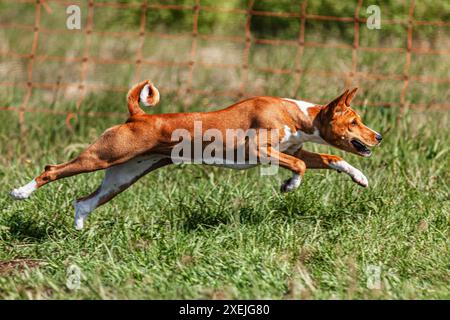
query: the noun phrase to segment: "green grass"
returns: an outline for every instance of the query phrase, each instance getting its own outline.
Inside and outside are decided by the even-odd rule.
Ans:
[[[63,116],[26,112],[24,125],[19,125],[17,112],[0,111],[0,298],[40,299],[196,298],[353,299],[450,299],[449,213],[450,149],[449,112],[409,111],[396,123],[397,110],[365,107],[366,102],[400,102],[404,81],[354,78],[352,84],[360,87],[355,104],[367,124],[384,135],[383,143],[368,160],[318,146],[306,146],[307,150],[325,151],[342,156],[369,178],[370,188],[363,189],[353,183],[349,177],[335,172],[309,170],[299,190],[286,195],[279,194],[279,186],[290,174],[282,169],[277,176],[260,176],[257,168],[243,171],[191,165],[166,167],[145,177],[128,190],[92,214],[81,232],[74,231],[72,201],[93,191],[101,181],[102,172],[73,177],[45,186],[26,201],[16,202],[7,196],[11,189],[22,185],[40,173],[45,165],[64,162],[75,156],[106,129],[126,118],[125,93],[90,91],[81,105],[80,111],[124,112],[123,118],[79,118],[70,131],[65,125]],[[315,69],[347,73],[352,67],[352,49],[306,48],[296,67],[297,47],[271,46],[253,43],[249,53],[248,79],[245,88],[248,93],[298,98],[318,102],[330,100],[343,91],[345,78],[337,77],[315,77]],[[84,35],[75,32],[66,36],[40,33],[32,82],[79,84],[81,63],[63,63],[46,59],[47,55],[80,57],[84,51]],[[185,88],[190,68],[176,66],[164,68],[144,64],[141,71],[142,78],[149,78],[162,90],[162,102],[150,112],[165,112],[210,110],[233,103],[237,99],[212,95],[203,97],[169,94],[164,89]],[[140,18],[139,12],[97,8],[89,57],[135,61],[138,38],[121,41],[118,37],[98,35],[94,31],[137,30]],[[208,68],[195,63],[191,88],[212,91],[239,90],[243,78],[241,69]],[[190,61],[191,39],[170,39],[147,36],[142,51],[145,60]],[[76,112],[77,90],[62,87],[57,90],[34,87],[27,108]],[[115,65],[89,62],[86,83],[108,86],[130,86],[135,72],[135,63]],[[206,41],[198,39],[195,61],[240,64],[245,47],[243,43]],[[406,54],[396,52],[379,54],[358,51],[357,71],[403,75]],[[305,40],[352,44],[354,23],[329,23],[325,33],[323,21],[307,21]],[[251,21],[253,35],[263,38],[298,39],[299,19],[272,19],[261,17]],[[448,103],[450,96],[447,83],[423,83],[410,79],[405,98],[406,106],[413,103]],[[384,26],[377,32],[360,27],[360,46],[406,47],[406,28]],[[449,78],[449,56],[412,53],[410,75]],[[212,29],[223,35],[242,35],[241,25],[245,15],[233,17],[229,14],[212,15],[201,11],[199,33],[210,34]],[[446,51],[450,42],[444,27],[414,26],[413,46]],[[0,40],[6,51],[29,54],[34,33],[7,28],[0,30]],[[0,59],[0,77],[10,82],[27,83],[28,60],[2,55]],[[1,19],[10,22],[21,15],[21,23],[34,25],[34,4],[16,4],[9,2],[1,5]],[[338,6],[330,1],[308,1],[308,13],[353,16],[355,3]],[[157,16],[149,10],[147,31],[189,32],[192,13],[180,24],[166,29],[160,23],[171,25],[172,16]],[[42,10],[42,26],[51,29],[63,29],[66,17],[64,6],[50,1],[53,13]],[[0,87],[0,106],[21,107],[26,87]],[[416,3],[416,19],[445,21],[446,8]],[[394,0],[383,6],[383,18],[404,19],[408,15],[409,2]],[[66,288],[67,268],[73,263],[81,268],[83,276],[79,290]],[[259,10],[298,11],[291,1],[257,1]],[[264,73],[256,68],[302,69],[299,89],[293,75]],[[368,268],[381,267],[381,288],[367,288]],[[82,12],[87,12],[83,1]]]
[[[191,165],[167,167],[148,175],[124,193],[94,212],[81,233],[73,229],[72,200],[89,193],[100,183],[102,173],[87,174],[62,180],[44,187],[26,201],[13,201],[7,195],[11,188],[21,185],[39,173],[45,164],[64,161],[73,156],[117,119],[81,118],[73,134],[67,131],[61,118],[31,114],[21,135],[16,113],[1,112],[0,137],[0,261],[19,259],[39,259],[37,265],[26,268],[0,268],[0,297],[32,299],[119,298],[295,298],[327,298],[450,299],[449,284],[449,142],[448,113],[407,113],[399,123],[395,124],[396,110],[360,108],[368,124],[386,134],[383,143],[368,160],[352,155],[343,155],[349,162],[363,170],[371,183],[368,189],[359,188],[346,175],[325,171],[308,171],[300,189],[287,195],[278,193],[279,184],[290,174],[282,169],[277,176],[260,176],[257,168],[245,171]],[[66,286],[66,269],[71,263],[79,266],[84,274],[79,290],[69,290]],[[381,267],[381,289],[367,289],[367,268],[373,265]],[[327,150],[310,145],[309,150]],[[343,154],[335,149],[330,151],[335,154]]]

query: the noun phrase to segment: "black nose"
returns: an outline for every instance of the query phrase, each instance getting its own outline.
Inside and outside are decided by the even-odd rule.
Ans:
[[[382,139],[382,135],[381,134],[377,134],[376,137],[376,139],[380,142]]]

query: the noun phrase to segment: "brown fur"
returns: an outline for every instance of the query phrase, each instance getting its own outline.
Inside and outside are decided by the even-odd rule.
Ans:
[[[208,129],[218,129],[224,137],[226,129],[278,129],[281,133],[280,140],[284,135],[284,127],[288,126],[293,132],[299,130],[311,135],[317,127],[322,138],[330,144],[341,149],[358,154],[350,141],[355,138],[370,146],[377,144],[376,133],[362,124],[360,117],[348,106],[356,93],[356,89],[346,92],[325,106],[316,106],[308,109],[309,117],[302,113],[294,102],[274,97],[258,97],[245,100],[219,111],[148,115],[139,107],[139,96],[142,89],[147,83],[151,86],[150,99],[157,103],[160,95],[154,95],[155,89],[148,80],[135,85],[129,92],[127,97],[130,116],[126,123],[112,127],[104,132],[102,136],[84,151],[75,159],[64,164],[47,166],[42,174],[36,178],[38,188],[49,182],[82,173],[103,169],[126,162],[138,156],[153,154],[161,154],[169,156],[176,142],[170,140],[174,129],[185,129],[194,135],[194,121],[202,121],[202,133]],[[276,141],[268,141],[268,153],[272,158],[276,158],[281,166],[301,176],[305,173],[306,169],[328,168],[330,163],[342,159],[336,156],[311,153],[300,149],[292,155],[275,150]],[[126,189],[127,185],[112,196]],[[101,200],[107,202],[110,198]]]
[[[140,100],[140,94],[145,85],[149,84],[149,94],[147,98],[147,103],[151,106],[155,106],[159,101],[159,92],[149,80],[146,80],[136,85],[131,89],[129,91],[127,95],[128,108],[130,116],[140,115],[145,113],[141,108],[139,104]]]

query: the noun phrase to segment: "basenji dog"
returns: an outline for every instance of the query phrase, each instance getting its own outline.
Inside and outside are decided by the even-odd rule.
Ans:
[[[346,173],[360,186],[367,187],[369,182],[363,173],[338,156],[326,154],[313,153],[302,149],[303,143],[310,142],[332,146],[351,153],[366,157],[371,155],[370,148],[379,144],[382,140],[382,136],[362,123],[360,116],[349,106],[358,89],[347,90],[325,106],[292,99],[262,96],[246,99],[219,111],[163,114],[146,114],[139,105],[154,106],[159,102],[160,96],[156,87],[148,80],[135,85],[127,94],[129,117],[126,123],[109,128],[91,145],[76,158],[66,163],[55,165],[47,165],[40,175],[27,184],[17,189],[12,190],[11,195],[14,199],[26,199],[37,189],[50,182],[82,173],[106,169],[105,177],[98,189],[89,195],[74,201],[75,213],[75,229],[82,229],[86,218],[97,207],[107,202],[130,186],[147,173],[174,163],[173,151],[179,141],[173,138],[174,131],[181,130],[190,134],[196,139],[196,133],[201,135],[210,129],[217,133],[216,140],[226,149],[225,139],[217,136],[226,136],[228,129],[235,129],[243,131],[256,130],[256,137],[264,130],[278,131],[277,139],[269,138],[265,140],[264,154],[274,160],[279,166],[292,171],[292,176],[281,185],[281,192],[292,191],[298,187],[307,169],[330,169]],[[231,150],[244,146],[247,154],[245,159],[249,159],[249,154],[256,155],[256,163],[237,163],[216,162],[212,164],[239,169],[245,169],[260,164],[263,156],[260,142],[255,149],[250,150],[248,136],[232,144]],[[209,145],[208,141],[202,141],[201,147],[204,151]],[[195,127],[195,123],[201,123],[200,133]],[[183,155],[193,159],[193,155]]]

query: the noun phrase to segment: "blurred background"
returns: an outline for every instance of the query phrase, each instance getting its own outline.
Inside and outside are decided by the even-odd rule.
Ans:
[[[57,0],[35,1],[15,1],[3,0],[0,4],[0,107],[9,112],[17,110],[74,116],[83,114],[110,113],[121,116],[124,112],[125,93],[131,84],[149,78],[162,90],[162,111],[201,110],[226,105],[246,96],[271,95],[297,98],[324,104],[349,86],[360,86],[357,105],[446,109],[450,108],[450,2],[393,0],[385,1],[305,1],[233,0],[221,2],[209,0],[119,1],[71,1]],[[68,5],[79,5],[81,16],[81,30],[68,30],[66,26]],[[367,6],[376,4],[381,9],[381,29],[370,30],[365,24],[368,17]]]
[[[363,0],[347,1],[315,0],[229,0],[164,0],[132,1],[0,0],[0,299],[128,299],[132,298],[183,299],[449,299],[448,244],[450,214],[450,1]],[[10,190],[26,183],[41,172],[45,165],[65,162],[79,154],[107,128],[124,121],[128,115],[124,96],[132,84],[150,78],[161,91],[161,103],[147,113],[215,110],[252,95],[271,95],[295,98],[324,104],[352,85],[360,88],[352,104],[368,126],[383,134],[383,142],[370,158],[362,158],[327,146],[305,145],[308,151],[331,153],[345,158],[368,177],[370,188],[360,188],[344,175],[326,170],[308,170],[299,191],[280,196],[279,186],[290,174],[286,169],[273,176],[260,176],[258,169],[229,170],[208,166],[184,165],[167,167],[150,174],[90,216],[85,232],[74,231],[72,200],[91,193],[100,183],[103,171],[80,175],[43,187],[27,201],[15,202],[8,195]],[[73,263],[81,267],[83,275],[80,290],[67,290],[67,267]],[[68,30],[66,9],[73,4],[80,8],[80,30]],[[368,6],[377,4],[381,12],[381,29],[367,28]],[[380,289],[369,289],[367,268],[373,266],[381,268]]]

